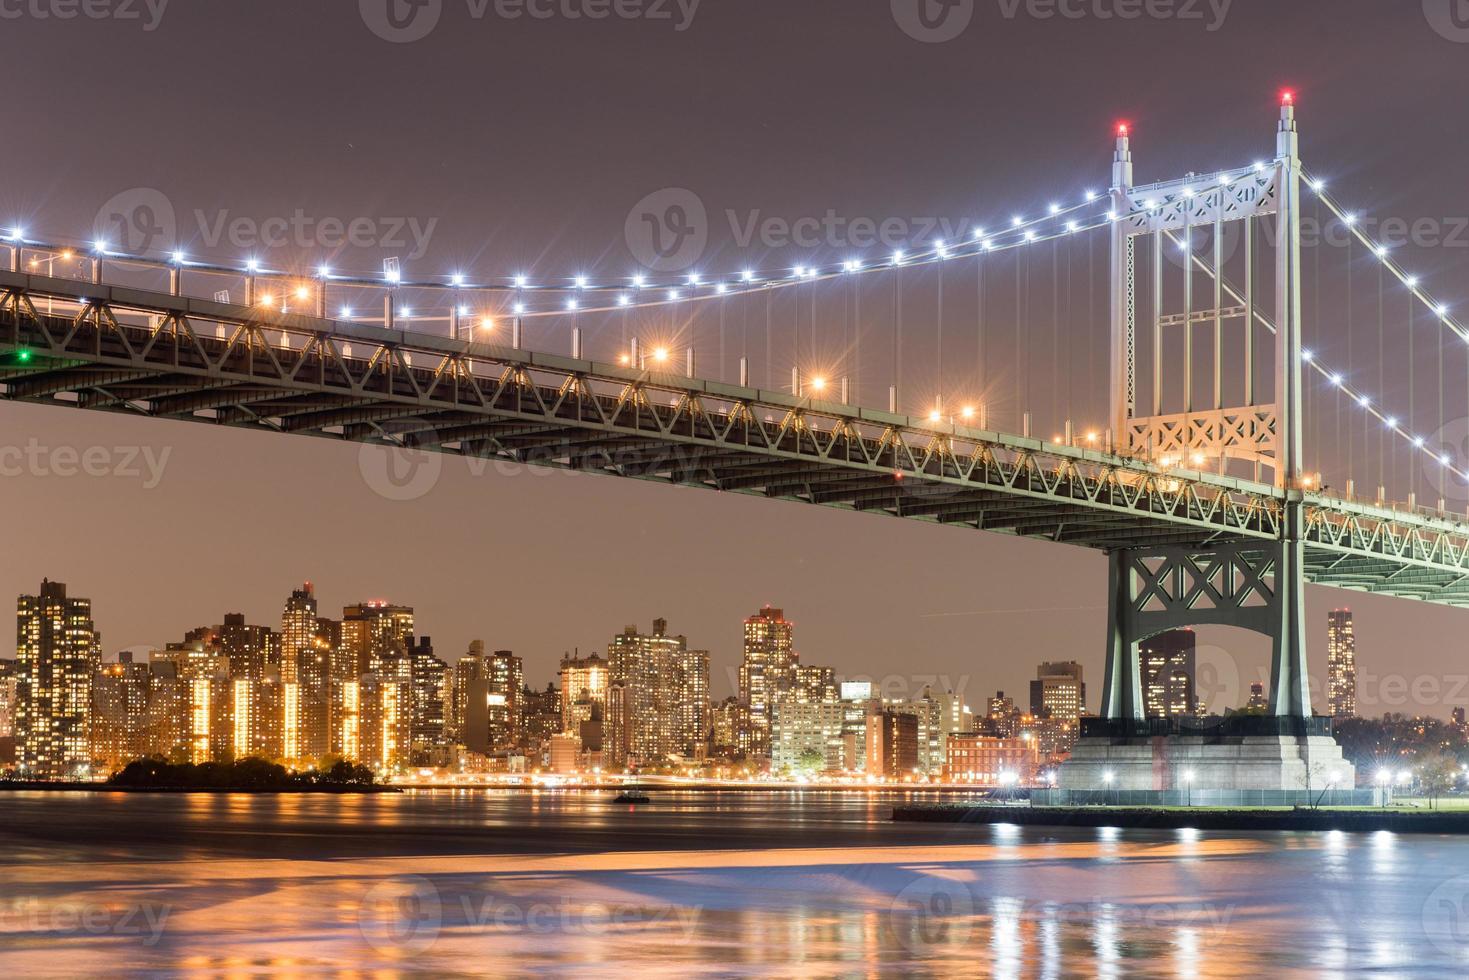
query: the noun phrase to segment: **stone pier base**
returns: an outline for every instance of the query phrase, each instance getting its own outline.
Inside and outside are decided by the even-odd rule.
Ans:
[[[1073,790],[1159,791],[1196,790],[1279,790],[1290,791],[1351,790],[1355,784],[1355,771],[1330,733],[1330,719],[1236,716],[1222,719],[1122,721],[1084,719],[1082,733],[1068,761],[1060,767],[1057,788]]]

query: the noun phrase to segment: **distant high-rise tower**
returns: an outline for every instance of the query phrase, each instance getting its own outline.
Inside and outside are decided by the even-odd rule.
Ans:
[[[640,634],[635,626],[628,626],[608,645],[609,700],[615,690],[621,703],[610,705],[604,715],[603,746],[607,766],[618,769],[630,763],[647,764],[672,758],[703,758],[709,732],[709,653],[688,648],[686,637],[667,634],[667,620],[656,619],[651,634]]]
[[[1194,715],[1196,711],[1196,670],[1195,633],[1188,629],[1178,629],[1156,635],[1140,644],[1141,671],[1147,718],[1169,718]]]
[[[91,759],[89,743],[93,678],[100,666],[100,638],[92,623],[90,599],[68,598],[65,584],[43,580],[39,594],[19,596],[17,608],[17,693],[16,722],[18,762],[27,776],[43,778],[72,778],[89,775]]]
[[[470,643],[468,652],[457,661],[453,669],[453,729],[458,742],[472,751],[486,755],[511,749],[520,742],[524,684],[521,658],[508,651],[486,652],[483,641],[475,640]]]
[[[396,605],[380,600],[362,602],[344,608],[341,626],[341,662],[334,672],[340,679],[354,679],[367,672],[388,675],[395,673],[403,652],[412,647],[414,640],[414,610],[410,607]]]
[[[1061,663],[1046,662],[1039,665],[1036,680],[1030,682],[1031,713],[1040,718],[1050,718],[1070,723],[1076,722],[1085,708],[1086,693],[1081,664],[1072,661]]]
[[[1254,713],[1265,713],[1268,709],[1269,704],[1264,692],[1264,684],[1260,682],[1252,682],[1250,686],[1250,694],[1245,707],[1247,711]]]
[[[410,705],[411,762],[418,765],[436,765],[436,758],[446,746],[446,704],[445,697],[447,665],[435,654],[430,636],[422,636],[409,650],[410,670],[412,679]]]
[[[748,708],[752,729],[749,747],[751,754],[766,756],[770,755],[770,737],[774,705],[784,700],[796,683],[797,656],[793,646],[793,624],[784,618],[783,611],[766,605],[756,614],[745,620],[743,656],[739,674],[739,697]]]
[[[609,679],[607,662],[594,653],[584,658],[577,654],[564,656],[560,664],[562,732],[577,732],[582,722],[588,720],[594,705],[598,714],[605,699]]]
[[[1344,718],[1357,716],[1357,685],[1355,661],[1355,641],[1352,614],[1349,609],[1339,609],[1328,612],[1328,700],[1329,712],[1333,717]]]
[[[280,669],[283,755],[290,761],[314,760],[328,751],[333,741],[330,737],[330,664],[341,638],[338,623],[317,616],[317,602],[312,584],[307,582],[288,597],[282,616]]]

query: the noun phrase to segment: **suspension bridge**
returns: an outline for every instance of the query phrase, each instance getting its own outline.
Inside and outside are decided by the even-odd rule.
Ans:
[[[1102,715],[1117,723],[1143,720],[1138,643],[1163,629],[1204,624],[1238,625],[1272,639],[1271,709],[1277,718],[1310,721],[1301,592],[1308,582],[1445,604],[1469,605],[1469,526],[1444,500],[1420,507],[1417,488],[1455,486],[1467,464],[1432,438],[1434,398],[1415,394],[1435,373],[1439,431],[1456,384],[1446,378],[1444,337],[1469,333],[1301,164],[1293,97],[1284,97],[1271,158],[1137,186],[1128,127],[1116,132],[1110,187],[964,237],[792,268],[538,280],[521,273],[481,282],[461,273],[414,280],[393,264],[371,274],[208,264],[183,255],[125,255],[102,240],[64,244],[8,229],[9,270],[0,270],[0,381],[5,399],[527,463],[736,492],[1016,535],[1100,550],[1110,555],[1108,658]],[[1301,258],[1306,201],[1347,228],[1346,269],[1336,280]],[[1399,351],[1425,330],[1403,383],[1383,372],[1385,343]],[[1378,358],[1355,356],[1370,316],[1376,310]],[[1309,272],[1318,300],[1305,308]]]

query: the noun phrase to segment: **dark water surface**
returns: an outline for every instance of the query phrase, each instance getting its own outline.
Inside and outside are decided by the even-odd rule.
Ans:
[[[0,964],[8,976],[356,974],[362,975],[787,976],[1217,977],[1228,976],[1469,976],[1469,839],[1436,836],[1087,830],[891,823],[890,806],[922,795],[770,792],[656,792],[649,806],[617,805],[609,792],[440,792],[369,796],[167,795],[0,793]]]

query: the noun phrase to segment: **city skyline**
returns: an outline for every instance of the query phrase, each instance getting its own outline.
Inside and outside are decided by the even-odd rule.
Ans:
[[[444,24],[423,44],[385,45],[350,11],[169,11],[167,23],[136,43],[169,45],[169,64],[144,58],[136,91],[161,86],[181,119],[211,118],[209,93],[174,81],[182,73],[213,74],[218,44],[246,56],[273,36],[362,65],[392,54],[402,75],[330,80],[331,121],[264,112],[259,106],[294,104],[300,93],[290,78],[260,77],[243,125],[255,132],[279,126],[279,147],[246,146],[225,158],[197,144],[157,153],[156,118],[137,126],[130,87],[95,86],[97,136],[122,151],[97,159],[48,151],[73,139],[71,123],[39,103],[17,103],[14,126],[36,135],[15,148],[0,217],[84,238],[116,195],[150,189],[172,206],[173,234],[148,246],[236,262],[260,243],[207,233],[241,218],[256,230],[276,216],[438,219],[424,255],[406,245],[334,249],[312,240],[263,249],[278,266],[376,268],[391,254],[422,271],[626,273],[633,264],[623,230],[634,204],[663,189],[690,188],[711,214],[708,262],[788,264],[844,255],[845,238],[808,248],[758,237],[741,249],[727,225],[771,217],[900,218],[912,238],[923,215],[961,225],[1044,209],[1046,191],[1105,185],[1114,121],[1134,122],[1141,179],[1238,163],[1241,152],[1270,153],[1267,113],[1279,88],[1293,84],[1309,112],[1310,159],[1339,161],[1343,192],[1404,221],[1448,213],[1435,188],[1451,186],[1461,138],[1449,127],[1425,125],[1415,135],[1421,184],[1393,179],[1400,159],[1379,136],[1400,126],[1404,97],[1342,64],[1386,49],[1412,51],[1402,86],[1426,120],[1457,111],[1440,79],[1457,73],[1462,52],[1419,17],[1338,4],[1329,17],[1339,48],[1303,50],[1290,40],[1320,27],[1312,11],[1233,9],[1229,26],[1269,70],[1220,73],[1212,115],[1152,85],[1155,68],[1113,62],[1106,43],[1079,45],[1067,55],[1075,71],[1112,72],[1116,85],[1091,87],[1043,75],[1009,96],[962,107],[933,93],[962,91],[973,81],[975,45],[999,30],[1014,41],[985,51],[985,77],[1010,80],[1034,73],[1025,49],[1082,26],[985,14],[954,43],[925,44],[906,37],[885,8],[863,17],[828,5],[778,10],[782,30],[745,53],[757,15],[705,5],[693,30],[674,35],[644,24],[507,22],[459,32]],[[16,448],[110,450],[117,465],[109,477],[47,475],[6,480],[16,513],[89,513],[86,529],[15,520],[7,530],[12,552],[63,581],[88,582],[112,650],[164,642],[188,624],[183,616],[139,608],[130,597],[141,581],[191,611],[238,605],[256,622],[273,610],[277,582],[314,578],[355,597],[411,594],[451,650],[504,620],[508,630],[486,642],[523,651],[530,671],[547,672],[564,649],[600,647],[602,623],[669,614],[633,591],[681,597],[677,620],[711,649],[719,691],[738,645],[722,624],[770,601],[803,618],[811,651],[839,651],[851,672],[882,673],[887,650],[910,644],[935,652],[935,673],[993,675],[995,686],[1018,691],[1031,679],[1003,654],[1021,648],[1102,674],[1106,596],[1104,559],[1087,551],[748,499],[596,478],[445,462],[436,484],[412,500],[386,500],[366,482],[357,447],[11,403]],[[1459,630],[1455,610],[1311,587],[1307,622],[1350,599],[1359,614],[1362,673],[1455,674],[1455,656],[1435,639]],[[507,132],[538,132],[543,152],[470,131],[427,180],[424,161],[394,155],[403,138],[434,146],[441,129],[396,78],[421,78],[438,104],[453,105],[464,91],[513,84],[560,51],[572,81],[563,91],[533,90],[501,111]],[[520,557],[534,581],[574,581],[586,612],[559,636],[536,633],[563,604],[551,589],[499,600],[514,576],[426,558],[375,571],[373,528],[390,528],[414,558],[446,541],[491,542]],[[642,139],[628,136],[625,106],[662,102],[665,80],[636,73],[603,80],[635,54],[683,79],[740,78],[739,94],[706,84],[707,105],[680,107]],[[1181,24],[1146,20],[1089,24],[1103,39],[1149,44],[1175,76],[1195,77],[1199,54],[1175,43]],[[694,587],[664,556],[671,543],[704,542],[740,593]],[[66,48],[87,64],[108,64],[113,24],[28,23],[38,37],[67,28]],[[1201,628],[1199,645],[1229,651],[1253,678],[1269,666],[1265,644],[1235,631]],[[1397,255],[1433,284],[1453,269],[1457,250],[1407,241]],[[863,126],[814,125],[794,90],[824,94],[823,104],[866,104]],[[227,549],[225,582],[214,582],[219,551],[200,540],[222,515],[250,528],[250,547]],[[826,47],[834,22],[842,25],[845,62],[908,67],[853,74],[801,55],[806,44]],[[903,624],[857,621],[863,594],[880,575],[887,605],[904,610]],[[322,554],[289,568],[270,567],[264,557],[297,554],[306,526]],[[44,45],[17,45],[12,62],[18,74],[45,71]],[[33,589],[32,574],[0,569],[0,595]],[[1313,628],[1307,635],[1318,689],[1324,679],[1325,639]],[[475,61],[478,43],[511,37],[492,65]],[[722,143],[766,147],[764,161],[723,152]],[[554,540],[584,551],[570,573]],[[624,147],[622,154],[584,154],[588,140]],[[681,140],[703,125],[717,126],[721,140]],[[919,69],[929,81],[917,96],[900,84]],[[161,475],[122,451],[146,447]],[[861,401],[882,405],[884,392],[868,383]],[[927,357],[912,384],[928,395]],[[1015,200],[986,197],[991,188],[1013,189]],[[117,472],[130,457],[139,477]],[[140,525],[137,514],[172,515]]]
[[[847,669],[803,638],[812,630],[804,630],[793,651],[802,665],[831,664],[839,680],[868,680],[887,685],[888,692],[916,691],[929,684],[951,690],[977,703],[985,700],[995,690],[1025,691],[1034,679],[1034,662],[1076,661],[1090,672],[1100,673],[1101,656],[1088,657],[1085,651],[1048,657],[1038,653],[1021,664],[1009,659],[997,669],[990,669],[977,654],[972,670],[951,674],[923,667],[909,672],[892,670],[892,661],[878,662],[878,670]],[[526,683],[533,688],[546,681],[559,682],[562,658],[579,652],[581,656],[599,655],[605,664],[609,646],[606,630],[593,626],[577,632],[577,637],[586,634],[589,642],[573,643],[553,652],[557,644],[532,640],[528,649],[475,633],[461,642],[454,637],[443,641],[443,633],[431,627],[415,631],[426,637],[440,638],[434,647],[449,668],[477,642],[492,649],[512,651],[525,664]],[[1204,661],[1216,672],[1223,663],[1226,670],[1210,679],[1215,685],[1211,692],[1199,691],[1200,705],[1208,712],[1246,708],[1251,684],[1268,673],[1268,662],[1251,650],[1236,654],[1228,648],[1197,642],[1200,636],[1230,631],[1204,627],[1191,630],[1198,648],[1205,651]],[[726,645],[699,639],[710,660],[710,695],[713,701],[740,694],[740,666],[744,659],[743,647],[751,618],[747,613],[733,617],[738,626],[731,631],[727,620],[721,630],[740,637]],[[212,622],[203,627],[203,619],[181,620],[179,628],[157,641],[118,646],[108,641],[100,647],[100,663],[116,663],[121,652],[145,655],[151,650],[163,650],[194,630],[227,624],[226,617],[243,617],[242,624],[260,624],[276,630],[280,613],[273,615],[241,610],[242,604],[226,602],[221,612],[204,616]],[[1312,650],[1312,692],[1318,709],[1329,711],[1330,681],[1329,649],[1332,617],[1343,608],[1333,606],[1315,620],[1307,638]],[[371,591],[375,598],[322,602],[317,598],[317,613],[340,610],[348,614],[376,606],[400,607],[381,590]],[[410,599],[400,604],[408,609],[409,628],[429,621],[423,604]],[[497,621],[501,629],[515,635],[524,635],[526,624],[503,619]],[[1353,641],[1357,674],[1361,674],[1362,643]],[[106,635],[106,613],[94,614],[99,634]],[[802,618],[817,629],[827,617],[815,614]],[[1227,703],[1229,691],[1239,690],[1238,703]],[[1098,710],[1094,694],[1086,706],[1090,711]],[[762,602],[759,608],[770,611],[772,603]],[[1318,643],[1322,647],[1320,658],[1313,657]],[[88,599],[95,607],[99,599],[89,594]],[[306,587],[315,587],[315,581],[306,581]],[[1387,704],[1385,710],[1404,707]],[[0,659],[15,659],[2,652]],[[653,622],[659,612],[645,618]],[[1433,705],[1412,706],[1426,710]],[[24,586],[17,594],[28,594]],[[360,654],[366,664],[367,653]],[[774,608],[776,615],[785,610]]]

